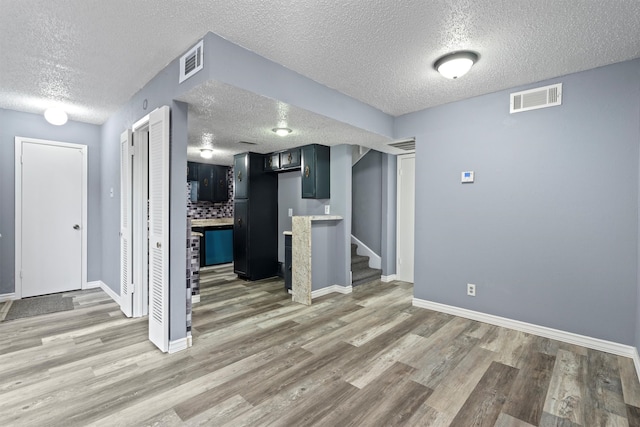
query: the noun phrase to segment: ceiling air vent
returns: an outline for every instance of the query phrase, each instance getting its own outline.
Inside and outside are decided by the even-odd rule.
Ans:
[[[238,141],[239,144],[254,145],[258,145],[258,144],[254,142],[244,141]]]
[[[179,83],[181,83],[195,74],[203,68],[203,40],[201,40],[184,55],[180,59],[180,70]]]
[[[514,113],[560,105],[562,102],[562,83],[547,86],[519,92],[513,93],[510,96],[510,113]]]
[[[390,143],[389,146],[392,147],[406,151],[415,151],[415,138],[411,138],[409,139],[403,140]]]

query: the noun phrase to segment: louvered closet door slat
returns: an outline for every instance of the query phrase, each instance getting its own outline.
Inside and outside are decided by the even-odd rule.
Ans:
[[[132,233],[131,220],[132,222],[132,149],[131,151],[132,133],[128,130],[121,134],[120,142],[121,168],[121,172],[120,243],[120,298],[121,310],[126,316],[131,317],[133,313],[133,297],[132,268],[133,258],[131,249]]]

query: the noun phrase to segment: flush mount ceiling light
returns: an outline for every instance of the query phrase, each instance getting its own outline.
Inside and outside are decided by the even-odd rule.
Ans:
[[[68,118],[67,114],[63,110],[56,108],[48,108],[44,113],[45,118],[50,124],[58,126],[63,125],[67,122]]]
[[[213,156],[213,149],[209,148],[204,148],[200,150],[200,154],[202,158],[209,159],[211,159]]]
[[[451,79],[456,79],[467,73],[478,59],[478,55],[476,53],[469,51],[461,51],[445,55],[438,59],[434,64],[434,68],[445,77]]]
[[[291,129],[283,127],[277,127],[279,128],[274,128],[271,130],[279,136],[283,137],[289,135],[292,131]]]

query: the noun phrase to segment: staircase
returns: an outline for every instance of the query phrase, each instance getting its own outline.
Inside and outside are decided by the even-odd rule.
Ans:
[[[375,280],[379,280],[381,276],[382,270],[378,269],[369,268],[369,257],[360,255],[357,254],[357,244],[351,244],[351,262],[352,282],[352,286],[355,286],[371,282]]]

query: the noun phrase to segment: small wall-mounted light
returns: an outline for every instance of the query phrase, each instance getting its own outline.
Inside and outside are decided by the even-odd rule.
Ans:
[[[202,158],[207,159],[211,159],[213,156],[213,149],[209,148],[204,148],[200,150],[200,154]]]
[[[290,128],[281,127],[275,128],[274,128],[271,130],[279,136],[283,137],[289,135],[292,131]]]
[[[63,110],[56,108],[49,108],[44,112],[44,116],[47,121],[48,122],[53,125],[59,126],[63,125],[67,122],[68,118],[67,114]]]
[[[478,59],[478,55],[476,53],[469,51],[461,51],[445,55],[437,60],[434,64],[434,68],[443,76],[450,79],[456,79],[467,73]]]

